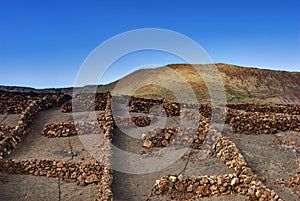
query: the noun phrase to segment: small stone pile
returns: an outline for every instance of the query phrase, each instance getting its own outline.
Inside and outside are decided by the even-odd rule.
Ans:
[[[231,129],[233,132],[242,133],[249,134],[247,133],[266,134],[271,134],[276,133],[279,131],[287,131],[289,130],[300,131],[300,116],[274,113],[270,113],[264,114],[266,113],[252,112],[240,112],[239,114],[232,118],[230,123]]]
[[[84,185],[96,183],[100,182],[104,173],[104,166],[97,163],[89,164],[79,163],[75,163],[71,161],[65,162],[63,161],[47,159],[43,160],[32,159],[26,160],[16,160],[1,160],[0,165],[1,169],[8,172],[8,173],[15,174],[32,175],[37,176],[58,177],[67,182],[76,182],[80,185]]]
[[[90,93],[84,93],[80,94],[77,94],[73,100],[71,104],[71,102],[68,102],[62,105],[61,110],[61,111],[65,113],[72,112],[73,108],[72,104],[75,104],[75,107],[73,107],[77,110],[73,112],[91,111],[100,110],[105,110],[106,104],[107,93],[98,93],[94,94]]]

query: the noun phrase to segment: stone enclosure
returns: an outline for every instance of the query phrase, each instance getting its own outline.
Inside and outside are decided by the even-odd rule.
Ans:
[[[93,200],[130,200],[118,195],[119,191],[114,189],[115,173],[113,169],[114,154],[112,148],[119,137],[120,130],[129,131],[139,128],[144,129],[137,139],[128,138],[137,142],[140,157],[153,154],[157,150],[168,147],[188,147],[192,151],[185,156],[186,164],[185,169],[189,164],[189,159],[196,152],[205,150],[211,158],[216,158],[231,172],[227,174],[205,175],[200,174],[185,175],[184,170],[177,174],[170,173],[157,178],[155,182],[151,183],[152,189],[143,189],[147,194],[146,198],[137,196],[135,200],[200,200],[206,197],[213,199],[220,196],[239,195],[249,200],[279,200],[300,199],[300,169],[299,165],[300,143],[299,137],[300,129],[300,105],[257,105],[253,104],[227,105],[214,107],[210,105],[190,105],[170,102],[164,99],[155,100],[132,97],[112,97],[109,93],[99,94],[79,94],[74,97],[62,94],[57,94],[0,92],[0,112],[3,116],[0,126],[0,166],[1,174],[26,175],[54,178],[67,183],[75,183],[80,186],[93,185],[97,187]],[[299,169],[294,168],[293,176],[287,178],[279,178],[276,182],[284,188],[290,189],[291,197],[287,196],[283,193],[279,193],[254,171],[245,158],[245,151],[240,149],[229,137],[224,135],[224,131],[219,129],[218,124],[225,124],[225,132],[238,134],[242,139],[244,135],[275,135],[282,132],[296,132],[296,138],[288,142],[295,156],[295,164]],[[40,134],[43,138],[52,139],[60,139],[77,137],[94,136],[96,148],[89,151],[88,159],[76,160],[77,152],[70,151],[68,160],[61,160],[53,158],[30,158],[26,159],[12,158],[15,152],[24,145],[24,139],[31,135],[32,125],[39,113],[59,107],[61,113],[67,115],[72,114],[79,114],[86,112],[90,115],[95,111],[102,111],[93,118],[79,119],[74,118],[63,122],[54,121],[41,126]],[[19,114],[15,126],[5,124],[5,118],[12,114]],[[162,118],[170,122],[166,127],[151,127],[152,124],[158,125]],[[212,117],[211,113],[212,109],[218,112]],[[200,160],[198,156],[193,160]],[[58,193],[58,200],[62,199]]]

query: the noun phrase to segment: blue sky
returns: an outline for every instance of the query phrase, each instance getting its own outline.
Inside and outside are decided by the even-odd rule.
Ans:
[[[214,62],[229,63],[239,65],[293,71],[300,71],[300,0],[288,0],[284,1],[274,0],[270,1],[246,0],[165,1],[154,0],[150,1],[110,1],[46,0],[42,1],[24,0],[0,0],[0,85],[20,85],[40,88],[70,86],[74,85],[76,77],[81,65],[90,52],[103,42],[116,35],[129,30],[144,28],[158,28],[169,29],[185,35],[194,40],[206,50]],[[112,81],[133,70],[140,66],[151,64],[163,65],[169,63],[181,62],[176,57],[150,52],[129,57],[116,64],[107,72],[103,82]]]

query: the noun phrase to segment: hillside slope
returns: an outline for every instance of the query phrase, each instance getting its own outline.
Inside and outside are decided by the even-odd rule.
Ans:
[[[111,90],[113,94],[124,95],[131,95],[150,98],[164,97],[173,100],[177,100],[175,95],[182,94],[187,97],[191,97],[196,94],[198,101],[204,103],[210,101],[210,98],[205,80],[215,79],[207,70],[209,65],[172,64],[163,67],[150,69],[142,69],[134,72],[124,77],[118,81],[103,87]],[[300,104],[300,72],[291,72],[244,67],[220,63],[215,65],[218,70],[226,92],[227,102],[232,103],[243,103],[247,102],[262,103],[295,104]],[[201,77],[194,67],[196,66],[201,72]],[[210,90],[221,90],[219,86]],[[191,87],[193,94],[187,88]]]

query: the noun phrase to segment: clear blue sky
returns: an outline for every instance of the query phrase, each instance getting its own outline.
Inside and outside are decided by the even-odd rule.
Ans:
[[[22,85],[40,88],[49,87],[72,86],[82,63],[89,53],[100,44],[111,37],[129,30],[143,28],[163,28],[179,32],[193,39],[205,49],[214,61],[239,65],[293,71],[300,71],[300,0],[271,0],[267,1],[261,0],[245,0],[165,1],[160,0],[142,1],[132,1],[48,0],[0,0],[0,85]],[[111,72],[104,82],[112,81],[136,68],[131,62],[122,62],[122,69]],[[150,53],[144,62],[159,64],[178,62],[177,58],[157,56]],[[141,60],[142,56],[136,53],[137,59]]]

